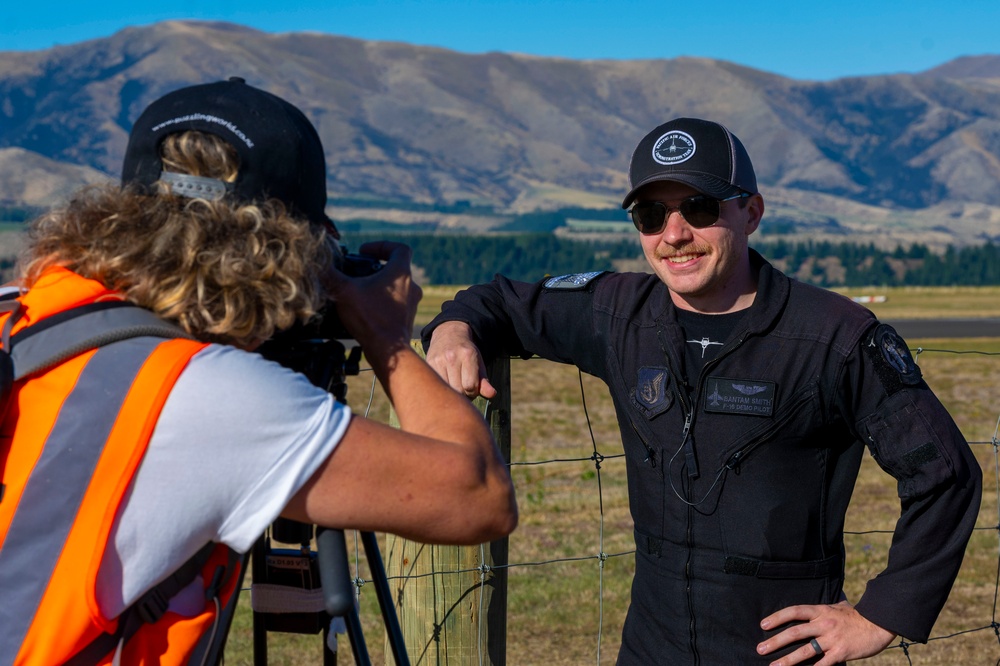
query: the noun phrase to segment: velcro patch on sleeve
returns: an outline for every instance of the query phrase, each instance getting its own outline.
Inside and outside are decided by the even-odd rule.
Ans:
[[[865,341],[865,350],[873,362],[876,373],[886,390],[891,395],[905,386],[915,386],[921,382],[922,375],[905,342],[890,325],[879,323]]]
[[[928,442],[904,454],[903,461],[908,465],[914,468],[918,468],[939,458],[941,454],[933,442]]]

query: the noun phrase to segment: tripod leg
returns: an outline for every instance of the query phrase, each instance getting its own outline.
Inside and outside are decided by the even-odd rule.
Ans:
[[[325,608],[330,615],[336,617],[344,617],[355,605],[354,589],[350,577],[350,567],[347,556],[345,533],[341,530],[319,528],[316,537],[318,551],[317,556]]]
[[[375,587],[390,645],[397,666],[409,666],[410,662],[406,651],[404,639],[394,607],[394,603],[392,597],[376,537],[373,532],[361,532],[362,541]]]
[[[345,535],[342,530],[320,528],[317,533],[317,556],[325,608],[331,616],[344,618],[355,661],[358,666],[370,666],[370,659],[355,602],[354,588],[350,576],[350,567],[347,556]]]
[[[263,615],[253,611],[253,660],[254,666],[267,666],[267,631]],[[266,537],[261,537],[254,545],[251,552],[252,577],[254,581],[262,581],[266,579]]]
[[[357,609],[352,607],[348,613],[343,616],[345,621],[354,659],[357,666],[371,666],[371,662],[360,621],[359,615]]]

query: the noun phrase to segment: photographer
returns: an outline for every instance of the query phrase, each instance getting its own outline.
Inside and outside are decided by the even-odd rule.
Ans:
[[[465,397],[448,388],[409,347],[420,289],[410,279],[408,247],[386,242],[360,248],[386,264],[370,276],[350,277],[334,267],[340,251],[325,213],[325,163],[317,132],[300,111],[280,98],[235,80],[180,89],[154,102],[135,123],[125,155],[122,186],[83,189],[67,205],[31,223],[29,252],[13,300],[0,313],[5,350],[16,335],[66,318],[76,307],[127,301],[179,327],[175,339],[136,337],[91,349],[14,384],[0,431],[0,590],[0,663],[105,663],[112,653],[122,663],[198,663],[226,605],[234,602],[239,558],[278,515],[324,526],[391,532],[425,542],[476,544],[511,533],[518,519],[510,476],[482,418]],[[342,323],[357,340],[399,415],[400,430],[359,417],[303,376],[251,352],[275,333],[316,314],[332,298]]]

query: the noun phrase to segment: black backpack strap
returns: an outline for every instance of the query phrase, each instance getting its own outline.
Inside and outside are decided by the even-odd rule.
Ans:
[[[245,562],[247,558],[229,548],[226,567],[217,567],[210,585],[205,592],[206,600],[218,603],[216,621],[212,631],[204,635],[193,651],[190,663],[206,666],[213,666],[222,662],[227,639],[236,610],[239,595],[246,569]],[[220,593],[234,575],[238,575],[235,589],[225,606],[218,601]]]
[[[12,335],[10,331],[23,312],[19,301],[0,299],[0,314],[10,312],[0,332],[0,421],[5,415],[13,383],[26,376],[55,366],[83,352],[132,337],[193,338],[182,329],[161,319],[151,312],[123,301],[110,301],[89,304],[70,309],[47,318]]]
[[[66,666],[92,666],[117,649],[118,643],[125,643],[146,623],[153,623],[159,620],[167,611],[170,599],[187,586],[199,575],[209,559],[217,544],[210,542],[204,546],[171,575],[145,593],[119,616],[116,632],[101,634],[79,652],[66,662]]]
[[[31,374],[50,368],[79,354],[114,342],[135,337],[193,338],[181,328],[164,321],[148,310],[120,301],[110,301],[90,304],[71,309],[50,317],[11,336],[9,345],[3,345],[13,362],[15,381]]]

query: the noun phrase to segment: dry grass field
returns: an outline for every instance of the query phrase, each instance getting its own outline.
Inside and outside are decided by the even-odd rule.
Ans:
[[[538,360],[512,362],[512,472],[519,495],[521,523],[510,539],[507,633],[507,663],[520,666],[610,665],[615,662],[632,572],[631,549],[631,522],[628,512],[623,460],[614,457],[621,449],[611,401],[602,383],[569,367]],[[935,627],[935,638],[929,644],[895,647],[866,662],[875,665],[913,665],[994,664],[1000,659],[1000,644],[991,626],[999,560],[996,462],[992,445],[1000,412],[1000,339],[966,339],[962,340],[909,340],[910,347],[926,349],[918,359],[926,379],[952,412],[964,434],[973,444],[985,472],[983,509],[962,570],[949,601]],[[859,478],[847,523],[848,534],[848,597],[857,601],[867,580],[883,568],[890,536],[873,530],[891,530],[899,512],[894,483],[867,456]],[[872,305],[881,317],[995,316],[1000,307],[1000,288],[940,290],[889,290],[887,303]],[[320,664],[319,638],[272,634],[270,664]],[[383,663],[381,623],[371,590],[362,587],[362,618],[374,663]],[[250,613],[244,608],[238,615],[227,653],[228,664],[249,664]],[[418,317],[418,326],[429,320],[456,290],[445,287],[428,287]],[[348,399],[355,411],[365,411],[372,380],[366,373],[352,380]],[[370,413],[375,418],[388,419],[388,405],[377,389]],[[598,450],[605,457],[600,470],[600,492],[594,463],[587,459],[594,451],[590,429]],[[345,638],[339,663],[353,664]],[[584,414],[581,382],[590,424]],[[609,554],[601,568],[598,553]],[[549,460],[566,461],[543,464],[523,464]]]

